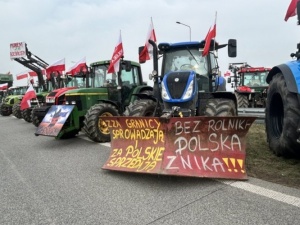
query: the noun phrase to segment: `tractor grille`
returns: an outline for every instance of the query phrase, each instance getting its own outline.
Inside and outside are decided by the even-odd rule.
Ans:
[[[182,96],[187,85],[188,77],[189,79],[190,72],[173,72],[169,74],[168,73],[166,80],[167,89],[168,89],[172,99],[180,99]]]
[[[73,95],[71,96],[66,96],[66,102],[67,100],[69,104],[74,104],[71,102],[75,102],[75,104],[77,107],[79,111],[81,111],[83,106],[82,105],[82,101],[80,97],[80,96]]]

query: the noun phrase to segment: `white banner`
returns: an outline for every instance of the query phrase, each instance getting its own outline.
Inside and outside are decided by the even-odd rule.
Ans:
[[[26,43],[24,42],[19,42],[15,43],[11,43],[10,46],[10,59],[25,57],[26,57]]]

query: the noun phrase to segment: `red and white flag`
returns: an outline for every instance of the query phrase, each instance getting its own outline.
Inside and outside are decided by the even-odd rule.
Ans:
[[[8,87],[8,83],[2,83],[4,84],[0,84],[0,90],[6,90]]]
[[[28,78],[28,71],[24,71],[26,72],[22,72],[16,75],[16,79],[19,80],[23,79]]]
[[[292,0],[287,10],[284,20],[286,21],[291,17],[295,16],[297,14],[296,10],[297,6],[297,2],[300,0]]]
[[[25,94],[22,99],[22,100],[20,104],[20,109],[23,110],[28,108],[31,107],[30,100],[37,97],[36,94],[36,93],[31,83],[30,83],[28,88]]]
[[[37,74],[35,71],[30,71],[28,72],[30,77],[34,77],[38,75]],[[42,74],[42,75],[46,75],[46,70],[41,70]]]
[[[216,37],[216,22],[213,26],[212,28],[211,26],[206,36],[205,40],[205,44],[202,54],[202,56],[206,56],[208,54],[210,47],[211,40]]]
[[[118,42],[114,50],[107,73],[117,73],[119,70],[120,61],[121,59],[124,55],[123,46],[122,44],[121,31],[120,34]]]
[[[77,73],[82,72],[80,71],[86,72],[87,69],[86,66],[87,68],[86,63],[86,57],[85,57],[80,60],[66,72],[66,74],[70,74],[74,76]]]
[[[56,71],[60,72],[65,71],[65,59],[62,59],[58,61],[47,67],[46,70],[47,74],[49,74],[53,72],[58,72]]]
[[[156,38],[156,36],[152,20],[152,18],[151,17],[151,21],[147,37],[146,42],[144,48],[140,53],[139,56],[139,60],[140,62],[144,62],[151,59],[153,55],[153,47],[149,42],[149,40],[151,40],[155,42],[157,41]]]

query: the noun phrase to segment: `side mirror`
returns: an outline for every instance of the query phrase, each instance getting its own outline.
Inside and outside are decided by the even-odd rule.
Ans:
[[[144,48],[144,46],[140,46],[142,47],[139,47],[138,52],[139,56],[141,52],[142,52]],[[146,60],[140,60],[140,56],[139,59],[139,63],[141,64],[146,62]]]
[[[236,57],[237,55],[237,43],[236,39],[229,39],[228,42],[228,56],[231,57]]]
[[[124,61],[125,66],[125,70],[126,72],[130,72],[132,70],[131,61]]]

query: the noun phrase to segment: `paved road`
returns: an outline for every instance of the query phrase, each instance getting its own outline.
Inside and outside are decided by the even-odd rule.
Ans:
[[[91,142],[81,133],[77,138],[66,140],[56,140],[50,137],[34,136],[35,127],[31,124],[13,117],[0,117],[0,224],[96,224],[130,224],[149,224],[153,225],[170,224],[198,224],[240,224],[299,224],[300,218],[300,190],[286,187],[251,178],[247,181],[221,180],[167,176],[162,176],[115,172],[101,169],[109,155],[109,144],[105,145]]]

